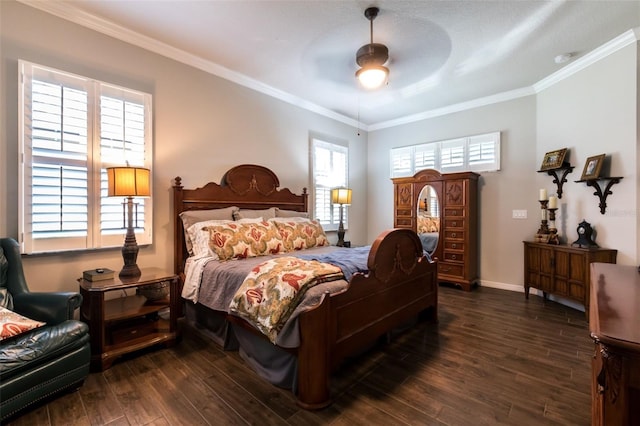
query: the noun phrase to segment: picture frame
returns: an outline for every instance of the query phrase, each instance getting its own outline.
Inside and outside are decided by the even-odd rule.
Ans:
[[[582,174],[581,179],[582,181],[587,180],[591,180],[598,179],[606,156],[606,154],[601,154],[594,156],[588,157],[585,163]]]
[[[567,152],[567,148],[557,150],[548,152],[544,156],[542,164],[540,168],[540,171],[557,169],[563,166],[565,157]]]

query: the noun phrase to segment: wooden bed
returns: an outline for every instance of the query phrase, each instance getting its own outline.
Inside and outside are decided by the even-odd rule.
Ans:
[[[346,289],[338,294],[325,294],[320,304],[299,316],[300,346],[294,350],[298,365],[297,394],[298,404],[305,409],[320,409],[330,404],[330,376],[345,358],[359,352],[393,329],[420,315],[428,314],[429,319],[437,320],[437,270],[435,262],[430,262],[423,254],[422,245],[415,232],[404,229],[394,229],[382,233],[372,244],[368,259],[368,274],[354,274]],[[264,209],[272,207],[303,212],[308,210],[306,187],[301,194],[294,194],[288,189],[279,189],[278,177],[270,170],[262,166],[245,164],[232,168],[223,177],[220,184],[210,183],[195,189],[184,189],[180,177],[175,178],[173,216],[175,227],[175,271],[184,278],[184,265],[188,255],[180,213],[187,210],[202,209],[214,209],[235,206],[245,209]],[[242,319],[219,312],[235,323],[243,323]]]

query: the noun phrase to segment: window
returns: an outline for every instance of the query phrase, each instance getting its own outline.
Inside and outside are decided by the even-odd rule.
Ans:
[[[319,220],[325,230],[337,230],[340,219],[340,206],[331,204],[331,189],[338,187],[348,187],[348,148],[344,146],[326,142],[316,139],[312,139],[312,170],[313,182],[312,182],[314,198],[314,218]],[[343,224],[347,229],[348,221],[347,208],[343,213]]]
[[[35,253],[123,246],[125,231],[124,199],[107,197],[107,167],[127,164],[151,169],[152,152],[151,95],[123,88],[20,60],[20,119],[19,227],[22,253]],[[133,199],[137,206],[134,221],[138,243],[149,245],[152,241],[151,198]]]
[[[500,132],[480,135],[391,149],[391,177],[401,177],[412,176],[420,170],[429,169],[435,169],[443,173],[465,171],[496,171],[500,169]]]

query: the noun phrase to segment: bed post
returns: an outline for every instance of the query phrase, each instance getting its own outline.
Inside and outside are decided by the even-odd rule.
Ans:
[[[172,219],[177,222],[174,225],[174,272],[179,275],[183,272],[183,263],[185,259],[183,258],[184,242],[183,240],[184,236],[184,232],[181,221],[180,221],[178,216],[174,214]],[[183,194],[181,182],[181,177],[177,176],[173,187],[173,201],[174,205],[173,212],[181,212],[182,208]]]
[[[299,316],[299,328],[301,335],[301,341],[298,351],[298,389],[297,402],[303,409],[314,410],[323,408],[331,404],[329,380],[331,371],[329,350],[331,329],[333,325],[330,318],[330,295],[327,291],[323,297],[323,301],[314,309]]]

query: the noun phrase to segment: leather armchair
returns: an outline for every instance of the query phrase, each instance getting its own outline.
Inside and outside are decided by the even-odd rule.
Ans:
[[[34,320],[46,322],[46,325],[0,342],[0,423],[16,415],[26,408],[62,391],[79,388],[89,374],[90,350],[88,327],[85,323],[73,319],[75,310],[80,306],[82,299],[80,293],[72,292],[37,293],[29,291],[24,275],[18,243],[11,238],[1,238],[0,243],[0,288],[6,288],[13,302],[11,310]]]

